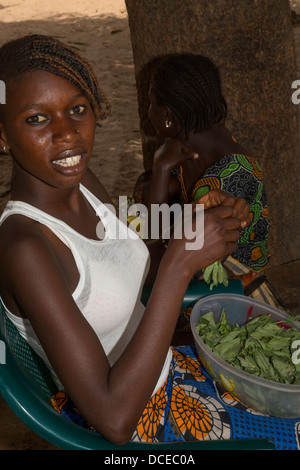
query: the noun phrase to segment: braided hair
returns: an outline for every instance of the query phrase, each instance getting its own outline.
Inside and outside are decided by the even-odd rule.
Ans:
[[[58,40],[50,36],[33,34],[8,42],[0,48],[0,79],[7,83],[11,79],[25,72],[36,70],[41,70],[53,73],[69,81],[77,87],[80,91],[88,100],[94,112],[96,119],[103,119],[110,113],[110,106],[104,94],[100,88],[95,74],[92,68],[85,59],[82,58],[74,48],[67,46]]]
[[[207,129],[220,122],[224,121],[227,115],[227,104],[222,92],[220,76],[217,68],[211,60],[203,56],[194,54],[187,53],[185,54],[175,54],[162,57],[151,78],[151,90],[155,93],[158,106],[168,106],[178,120],[186,136],[192,131],[196,133]]]

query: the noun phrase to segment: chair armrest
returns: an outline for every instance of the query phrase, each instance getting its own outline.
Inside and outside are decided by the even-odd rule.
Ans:
[[[201,280],[192,280],[189,284],[188,288],[183,299],[182,308],[189,308],[193,307],[198,300],[203,297],[214,294],[227,293],[231,293],[243,295],[244,294],[242,284],[239,279],[233,279],[229,281],[227,288],[223,285],[214,286],[212,290],[210,290],[210,286],[205,281]],[[146,305],[149,299],[153,286],[144,286],[142,293],[141,300],[144,305]]]

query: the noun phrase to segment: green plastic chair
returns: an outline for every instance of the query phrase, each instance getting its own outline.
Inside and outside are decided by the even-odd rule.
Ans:
[[[53,409],[49,402],[49,398],[56,390],[49,371],[44,364],[23,339],[5,314],[2,304],[0,302],[0,344],[2,353],[0,357],[0,392],[3,398],[16,415],[33,431],[49,442],[64,450],[104,450],[108,451],[125,450],[145,450],[149,451],[158,450],[174,450],[179,451],[207,449],[274,449],[273,443],[267,440],[251,440],[207,441],[183,443],[169,443],[155,444],[129,443],[124,446],[118,446],[108,441],[97,433],[93,433],[68,420]],[[205,283],[198,281],[193,281],[189,287],[182,307],[190,307],[200,298],[212,292],[207,291]],[[241,283],[235,281],[231,283],[226,292],[242,293]],[[145,304],[151,289],[146,289],[143,294],[143,300]],[[219,289],[214,288],[213,293],[220,293]]]

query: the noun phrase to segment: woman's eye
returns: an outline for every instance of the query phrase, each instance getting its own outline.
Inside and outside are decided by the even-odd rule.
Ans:
[[[74,107],[70,110],[70,114],[73,115],[78,115],[84,113],[86,109],[86,106],[82,105],[78,105]]]
[[[44,116],[42,115],[33,115],[26,119],[26,123],[27,122],[31,124],[39,124],[47,120],[48,119]]]

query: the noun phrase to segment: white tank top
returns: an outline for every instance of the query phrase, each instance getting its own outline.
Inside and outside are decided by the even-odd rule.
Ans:
[[[64,222],[22,201],[9,201],[0,219],[0,225],[8,217],[14,214],[20,214],[35,220],[48,227],[71,250],[79,272],[79,282],[72,295],[74,300],[84,316],[96,333],[99,339],[111,365],[118,359],[128,344],[134,333],[143,314],[144,307],[140,300],[144,280],[148,271],[149,255],[147,247],[137,234],[116,217],[112,210],[100,201],[89,191],[81,185],[80,189],[101,220],[105,230],[104,238],[100,240],[88,239],[74,230]],[[28,319],[23,319],[12,314],[3,303],[7,315],[22,336],[48,366],[59,388],[63,388],[52,368],[40,343]],[[161,375],[153,393],[162,385],[167,377],[172,354],[170,348]]]

